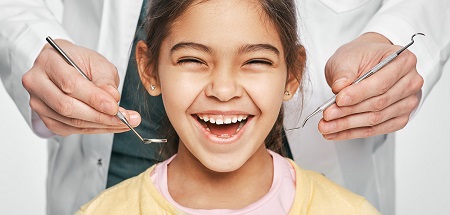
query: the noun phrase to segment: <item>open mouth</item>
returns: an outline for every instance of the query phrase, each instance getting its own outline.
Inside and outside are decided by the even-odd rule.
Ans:
[[[212,134],[220,138],[226,139],[231,137],[237,134],[246,123],[251,116],[247,115],[215,115],[197,114],[197,119],[204,128]]]

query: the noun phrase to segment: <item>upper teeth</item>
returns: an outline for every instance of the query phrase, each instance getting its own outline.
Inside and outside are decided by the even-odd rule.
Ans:
[[[218,125],[224,124],[228,124],[240,122],[247,119],[248,115],[206,115],[197,115],[199,118],[206,122],[214,123]]]

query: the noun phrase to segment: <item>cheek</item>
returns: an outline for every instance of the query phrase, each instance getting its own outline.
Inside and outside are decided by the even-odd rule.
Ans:
[[[268,75],[268,76],[257,78],[246,78],[246,84],[245,84],[247,92],[255,103],[261,110],[263,114],[265,113],[276,112],[277,116],[282,103],[284,95],[286,76],[282,75]]]
[[[161,91],[164,104],[167,113],[170,118],[174,118],[171,116],[179,116],[182,114],[186,113],[186,111],[193,102],[202,89],[195,81],[188,77],[184,76],[180,74],[168,74],[171,72],[167,72],[169,73],[160,76]]]

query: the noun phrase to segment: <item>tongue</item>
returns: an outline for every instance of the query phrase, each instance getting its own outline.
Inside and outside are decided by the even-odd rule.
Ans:
[[[218,136],[226,135],[231,136],[235,134],[240,124],[240,123],[225,124],[219,125],[218,125],[214,123],[207,123],[208,128],[209,128],[211,133]]]

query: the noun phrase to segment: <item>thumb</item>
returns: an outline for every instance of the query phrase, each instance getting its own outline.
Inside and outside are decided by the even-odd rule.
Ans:
[[[346,87],[352,84],[353,81],[357,79],[358,72],[357,68],[352,68],[355,66],[350,63],[345,61],[339,61],[333,60],[333,56],[327,63],[325,69],[325,74],[328,85],[330,86],[334,94],[336,94]]]

